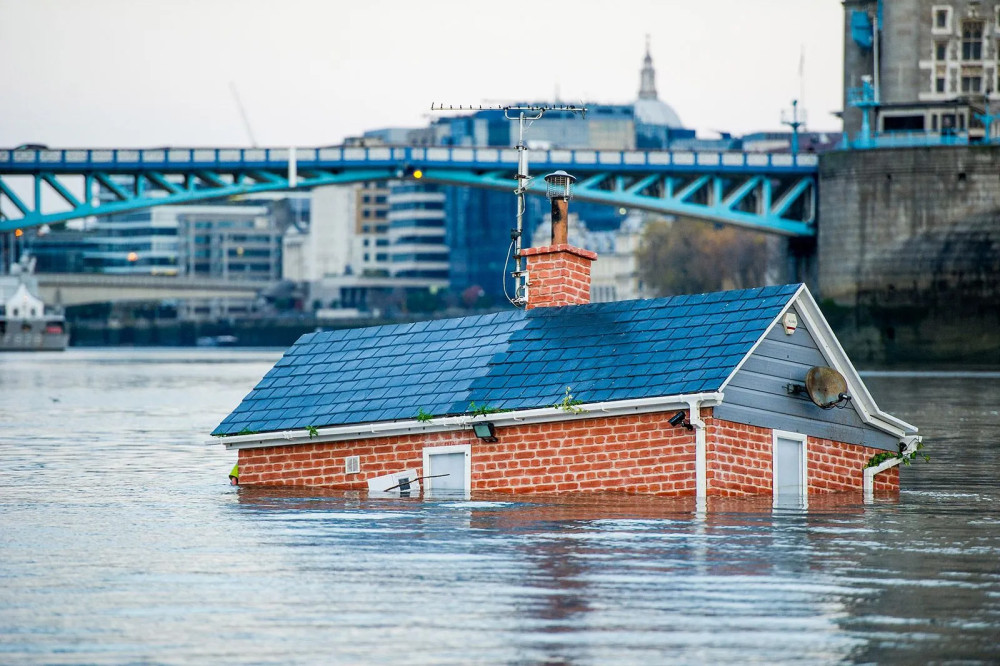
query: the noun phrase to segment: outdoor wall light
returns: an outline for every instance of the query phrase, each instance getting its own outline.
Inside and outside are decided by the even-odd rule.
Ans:
[[[486,442],[497,442],[498,440],[495,434],[495,425],[491,422],[480,422],[473,424],[473,431],[477,437]]]
[[[682,426],[689,430],[693,430],[693,427],[691,423],[685,419],[685,411],[678,411],[668,421],[670,425],[675,427]]]

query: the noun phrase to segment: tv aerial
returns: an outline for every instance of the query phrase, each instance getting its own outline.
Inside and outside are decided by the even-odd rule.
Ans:
[[[805,385],[795,384],[788,384],[785,389],[789,395],[800,395],[804,393],[817,406],[823,409],[845,408],[852,398],[849,394],[846,380],[841,373],[832,368],[824,366],[814,366],[806,373]]]
[[[584,120],[588,109],[582,106],[562,105],[523,105],[519,104],[505,105],[449,105],[432,103],[430,111],[445,112],[472,112],[490,110],[502,110],[507,120],[517,120],[519,125],[518,142],[516,146],[518,153],[518,169],[516,177],[517,186],[514,191],[518,202],[515,228],[511,230],[512,247],[515,260],[515,270],[510,274],[514,279],[515,285],[513,299],[508,295],[508,300],[517,307],[522,307],[527,304],[526,282],[527,271],[522,269],[521,241],[525,208],[524,196],[528,189],[531,179],[528,172],[528,152],[524,137],[526,128],[532,121],[540,119],[547,111],[557,111],[579,113]],[[506,295],[506,280],[504,280],[504,290]]]

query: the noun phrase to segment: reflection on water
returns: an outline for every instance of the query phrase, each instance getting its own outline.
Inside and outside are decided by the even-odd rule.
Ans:
[[[807,509],[773,509],[770,499],[713,499],[702,513],[691,500],[616,495],[373,499],[357,493],[228,487],[233,454],[205,444],[206,434],[271,366],[278,353],[219,350],[72,351],[62,355],[0,355],[0,663],[242,662],[271,663],[566,663],[855,662],[1000,661],[1000,490],[1000,387],[977,377],[875,375],[866,378],[876,399],[893,414],[922,426],[933,462],[903,469],[903,491],[866,507],[855,494],[813,496]]]

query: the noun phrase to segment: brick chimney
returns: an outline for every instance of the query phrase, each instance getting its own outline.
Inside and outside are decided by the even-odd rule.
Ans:
[[[590,303],[591,271],[591,263],[598,258],[596,253],[564,243],[543,247],[529,248],[522,251],[522,256],[527,257],[528,285],[528,297],[526,309]]]
[[[591,263],[598,258],[595,252],[568,245],[568,203],[570,196],[570,186],[574,178],[562,170],[545,176],[547,187],[547,195],[551,203],[551,241],[549,246],[525,249],[520,254],[527,259],[528,284],[526,309],[590,303],[591,273]]]

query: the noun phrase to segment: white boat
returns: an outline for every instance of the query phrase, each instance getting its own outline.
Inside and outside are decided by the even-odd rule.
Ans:
[[[68,346],[69,337],[64,316],[58,309],[47,307],[38,295],[37,280],[33,274],[34,260],[23,256],[21,261],[13,265],[9,275],[0,276],[0,351],[62,351]]]

